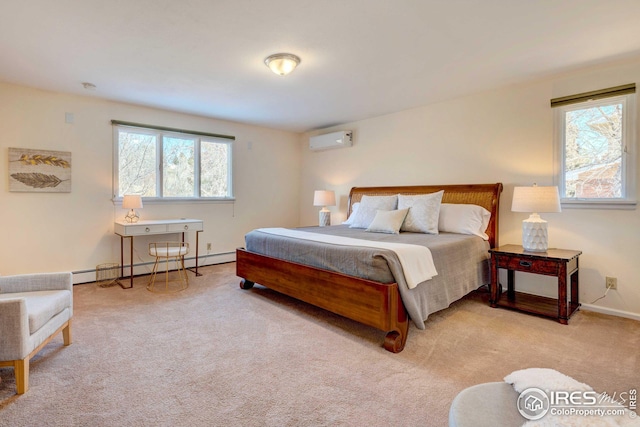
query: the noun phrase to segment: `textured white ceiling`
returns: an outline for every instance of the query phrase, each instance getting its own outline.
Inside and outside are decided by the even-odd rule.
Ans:
[[[0,10],[0,81],[61,92],[80,94],[300,132],[364,119],[587,66],[640,55],[640,0],[631,0],[155,0],[2,0]],[[277,52],[290,52],[302,57],[301,65],[286,78],[275,75],[263,64],[264,57]],[[83,88],[81,82],[91,82],[98,87],[91,92]]]

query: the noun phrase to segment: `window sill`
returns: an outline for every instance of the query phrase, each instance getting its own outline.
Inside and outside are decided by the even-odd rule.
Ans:
[[[215,203],[213,204],[222,203],[235,203],[235,198],[170,198],[143,198],[143,205],[150,204],[148,205],[159,204],[168,204],[166,203],[176,204],[187,203],[191,204],[196,203]],[[122,198],[114,198],[112,200],[115,206],[122,206]]]
[[[561,205],[563,209],[607,209],[630,210],[635,210],[637,205],[637,201],[633,200],[597,200],[575,199],[561,199]]]

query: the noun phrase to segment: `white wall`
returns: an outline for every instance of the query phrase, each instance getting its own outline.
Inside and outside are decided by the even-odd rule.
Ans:
[[[113,222],[123,217],[126,212],[112,202],[112,161],[113,145],[111,119],[231,135],[237,138],[233,145],[235,202],[147,204],[140,211],[142,219],[160,219],[185,217],[204,219],[205,230],[200,235],[200,265],[234,259],[234,255],[214,255],[230,253],[244,244],[244,234],[254,228],[264,226],[296,226],[299,221],[299,202],[300,150],[298,134],[253,126],[77,96],[54,93],[14,85],[0,84],[0,159],[4,171],[2,175],[3,189],[0,193],[0,223],[2,227],[3,243],[0,247],[0,275],[66,270],[87,273],[74,275],[75,283],[95,280],[95,265],[108,262],[120,262],[120,238],[113,233]],[[8,192],[8,147],[64,151],[72,152],[72,193],[30,193]],[[149,261],[147,242],[160,239],[178,239],[179,235],[139,237],[135,241],[135,264]],[[66,112],[74,113],[74,124],[65,123]],[[195,235],[188,235],[194,255]],[[206,245],[209,241],[213,246],[207,258]],[[140,273],[147,271],[146,267],[135,270]]]
[[[573,73],[528,84],[515,86],[336,127],[328,130],[354,130],[354,147],[318,152],[308,151],[308,134],[301,136],[303,181],[301,187],[300,206],[301,224],[317,224],[317,209],[311,204],[313,189],[335,189],[340,205],[332,209],[332,224],[344,220],[349,189],[353,186],[477,183],[502,182],[505,188],[501,198],[499,239],[501,244],[521,243],[521,221],[529,215],[510,212],[513,189],[515,185],[553,185],[553,117],[549,102],[551,98],[640,81],[640,59]],[[640,280],[636,269],[640,254],[640,215],[638,210],[565,210],[561,213],[543,215],[549,222],[549,247],[583,250],[580,260],[580,297],[582,303],[590,303],[605,292],[604,276],[618,277],[618,291],[611,291],[594,306],[640,319]],[[550,296],[558,295],[554,279],[519,273],[516,278],[518,290]]]

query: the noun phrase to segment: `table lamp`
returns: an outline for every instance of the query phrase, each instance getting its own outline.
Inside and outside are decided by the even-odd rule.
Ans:
[[[122,208],[130,210],[125,217],[125,221],[129,223],[134,223],[138,222],[139,218],[139,214],[134,209],[139,209],[143,207],[141,195],[124,195],[122,204]]]
[[[330,212],[326,206],[336,206],[335,191],[319,190],[314,191],[314,206],[322,206],[322,208],[319,212],[319,226],[321,227],[330,225]]]
[[[548,248],[548,240],[547,221],[543,220],[539,215],[540,212],[561,212],[561,208],[559,196],[558,187],[554,186],[538,186],[535,184],[530,187],[514,187],[513,201],[511,210],[514,212],[527,212],[532,214],[527,219],[523,220],[522,227],[522,245],[525,251],[536,252],[546,252]]]

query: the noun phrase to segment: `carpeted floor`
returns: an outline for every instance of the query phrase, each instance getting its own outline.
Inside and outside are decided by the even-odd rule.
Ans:
[[[640,322],[587,312],[577,312],[566,327],[547,319],[489,307],[484,293],[475,293],[430,317],[423,332],[411,326],[405,351],[393,355],[380,347],[385,334],[257,286],[249,291],[240,290],[233,263],[202,268],[203,277],[190,277],[190,287],[181,293],[169,295],[152,294],[144,288],[145,277],[137,278],[133,289],[101,288],[93,284],[74,286],[74,344],[63,348],[61,337],[56,338],[31,361],[30,391],[17,397],[12,369],[0,368],[0,426],[443,426],[447,425],[449,405],[459,391],[473,384],[500,380],[514,370],[530,367],[551,367],[612,395],[640,386]]]

